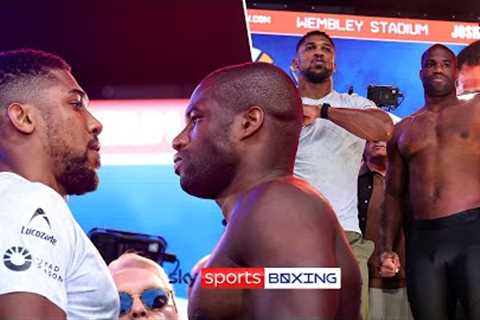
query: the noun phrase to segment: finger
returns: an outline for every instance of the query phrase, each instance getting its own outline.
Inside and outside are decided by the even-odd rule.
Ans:
[[[393,254],[386,252],[382,254],[380,258],[382,260],[380,261],[392,260],[396,257]]]
[[[395,273],[392,272],[382,271],[379,273],[380,277],[385,278],[390,278],[395,276]]]
[[[380,269],[380,273],[382,276],[386,276],[391,277],[395,275],[396,274],[394,269],[386,268],[382,268]]]
[[[395,270],[393,269],[397,268],[396,264],[389,260],[387,260],[383,262],[382,266],[386,268],[388,268],[392,270]]]
[[[380,270],[381,273],[384,273],[395,274],[396,269],[395,268],[391,268],[381,267]]]

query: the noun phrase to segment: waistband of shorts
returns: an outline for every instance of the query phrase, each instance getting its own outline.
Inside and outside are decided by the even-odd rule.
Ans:
[[[435,229],[451,227],[455,225],[460,225],[469,223],[474,222],[480,219],[480,208],[472,208],[461,212],[450,215],[450,216],[433,219],[415,220],[412,222],[412,226],[417,229]]]

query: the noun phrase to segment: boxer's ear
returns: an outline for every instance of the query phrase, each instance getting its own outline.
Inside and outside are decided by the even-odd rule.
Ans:
[[[7,108],[7,116],[10,122],[14,128],[21,132],[25,134],[30,134],[34,131],[35,125],[33,118],[33,107],[30,105],[15,102],[10,104]]]
[[[240,140],[245,139],[257,133],[262,126],[264,122],[264,115],[265,117],[264,110],[260,107],[255,105],[250,107],[241,114],[240,125]]]

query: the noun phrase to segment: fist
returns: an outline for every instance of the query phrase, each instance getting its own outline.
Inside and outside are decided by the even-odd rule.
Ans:
[[[380,257],[381,263],[379,273],[381,277],[392,277],[396,275],[399,271],[401,266],[400,263],[399,256],[394,252],[389,252],[387,251],[382,253]]]
[[[312,124],[320,115],[320,108],[319,106],[309,105],[303,105],[304,122],[303,122],[305,126]]]

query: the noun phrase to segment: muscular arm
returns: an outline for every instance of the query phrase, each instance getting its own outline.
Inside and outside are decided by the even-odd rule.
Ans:
[[[392,121],[386,112],[375,108],[363,109],[359,109],[335,107],[329,107],[328,116],[329,120],[353,134],[363,139],[371,141],[389,141],[392,135],[394,126]],[[315,119],[320,117],[321,107],[304,104],[304,124],[307,125],[311,124]]]
[[[332,107],[329,108],[328,117],[329,120],[353,134],[363,139],[371,141],[389,141],[393,132],[393,122],[387,113],[379,109],[372,108],[368,109],[357,109]]]
[[[245,264],[251,266],[274,267],[335,267],[339,266],[337,250],[346,250],[337,246],[339,229],[336,221],[332,219],[333,213],[329,207],[312,200],[304,195],[280,188],[271,191],[273,195],[266,195],[259,204],[251,212],[245,229],[243,245],[247,247],[249,252],[244,256]],[[335,319],[340,301],[340,295],[338,290],[255,290],[251,292],[253,318],[258,319]]]
[[[400,154],[398,147],[398,139],[399,129],[398,127],[393,138],[388,144],[387,148],[389,165],[386,178],[386,184],[384,208],[380,226],[380,233],[382,236],[383,247],[387,253],[392,252],[393,245],[403,223],[405,213],[403,209],[408,188],[407,184],[408,178],[408,169],[405,161]]]
[[[63,320],[67,318],[64,312],[54,304],[47,299],[39,295],[31,293],[20,292],[0,295],[0,319],[19,320],[29,319],[48,320]]]

